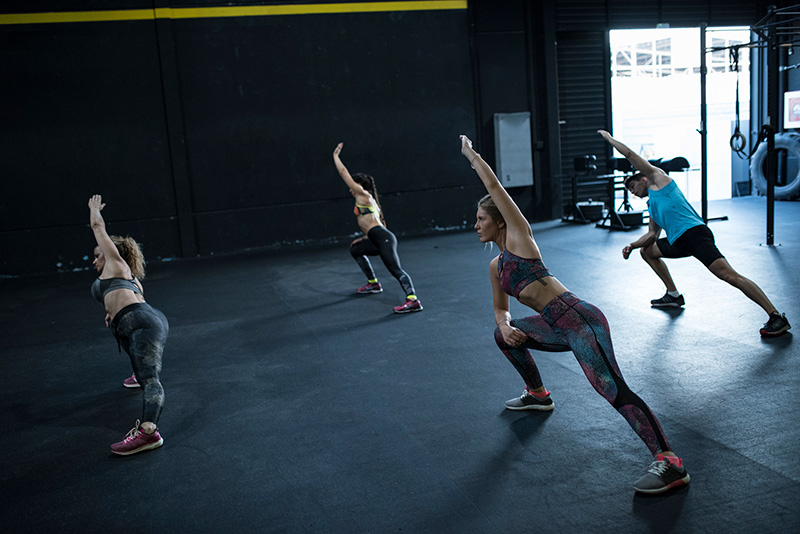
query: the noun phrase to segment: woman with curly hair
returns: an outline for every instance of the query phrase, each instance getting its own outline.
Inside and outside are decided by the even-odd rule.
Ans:
[[[160,447],[164,442],[158,430],[157,423],[163,407],[164,391],[159,378],[162,364],[162,355],[170,327],[164,314],[145,302],[141,281],[144,277],[144,258],[138,243],[129,237],[108,236],[101,212],[105,206],[100,195],[94,195],[89,199],[90,225],[97,243],[93,263],[99,275],[91,287],[92,295],[104,306],[106,313],[106,323],[111,329],[120,346],[130,357],[135,379],[143,389],[143,415],[123,440],[111,445],[112,452],[119,455],[129,455]]]

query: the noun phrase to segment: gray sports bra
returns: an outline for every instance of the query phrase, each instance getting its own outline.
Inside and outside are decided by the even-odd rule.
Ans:
[[[120,289],[128,289],[142,296],[142,293],[135,281],[135,279],[128,280],[123,278],[118,278],[102,279],[98,278],[93,283],[91,287],[91,293],[93,297],[101,303],[103,303],[105,295],[112,291]]]

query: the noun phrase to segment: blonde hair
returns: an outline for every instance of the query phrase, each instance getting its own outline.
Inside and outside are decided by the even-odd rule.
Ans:
[[[487,212],[488,215],[497,223],[506,223],[500,211],[495,204],[491,196],[488,194],[482,198],[478,201],[477,206]]]
[[[141,281],[145,276],[145,261],[141,245],[132,238],[128,236],[124,237],[116,236],[109,236],[123,259],[128,265],[131,271],[133,277]]]

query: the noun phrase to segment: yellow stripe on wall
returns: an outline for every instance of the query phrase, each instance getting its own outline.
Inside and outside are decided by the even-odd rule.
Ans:
[[[294,15],[410,11],[439,10],[460,10],[467,9],[467,0],[437,0],[432,1],[413,1],[345,3],[255,6],[236,6],[193,8],[165,8],[130,10],[61,12],[8,14],[0,14],[0,25],[111,21],[121,21],[167,19],[182,19]]]
[[[0,24],[8,25],[11,24],[32,24],[78,22],[144,20],[154,19],[154,13],[151,8],[150,10],[133,10],[99,11],[61,12],[37,13],[7,14],[0,15]]]

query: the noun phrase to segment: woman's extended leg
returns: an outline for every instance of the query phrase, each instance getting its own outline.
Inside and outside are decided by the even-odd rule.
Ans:
[[[131,338],[131,358],[137,378],[143,388],[143,411],[142,418],[143,424],[150,422],[157,426],[163,407],[165,395],[160,379],[160,373],[162,365],[162,355],[166,336],[159,333],[163,331],[160,325],[155,328],[147,328],[135,332]]]
[[[410,276],[402,269],[397,251],[397,240],[395,235],[383,226],[376,226],[369,231],[368,236],[369,240],[377,249],[384,264],[391,274],[397,279],[406,295],[406,297],[412,297],[416,298],[415,290]]]
[[[164,392],[160,379],[160,374],[162,366],[162,356],[169,329],[166,317],[159,311],[148,306],[147,309],[138,309],[126,314],[122,319],[117,331],[122,333],[121,342],[122,346],[130,356],[132,366],[143,391],[143,407],[142,422],[157,425],[164,403]]]
[[[567,341],[587,377],[595,390],[605,398],[626,420],[654,455],[663,451],[670,451],[670,446],[655,416],[645,402],[629,388],[623,378],[614,356],[609,327],[606,318],[598,308],[568,293],[560,296],[548,305],[542,313],[545,320],[552,326],[554,331]]]
[[[159,377],[162,364],[162,356],[169,329],[168,321],[162,313],[146,304],[136,304],[135,308],[124,313],[117,322],[115,317],[115,332],[122,348],[129,354],[134,371],[143,389],[143,408],[140,431],[139,420],[123,441],[111,445],[112,452],[121,455],[128,455],[159,447],[164,443],[156,427],[164,404],[164,391]]]

